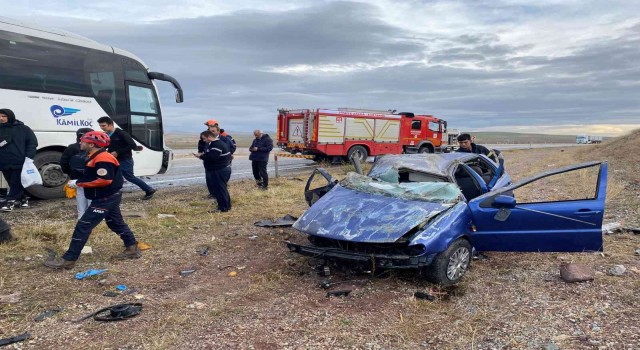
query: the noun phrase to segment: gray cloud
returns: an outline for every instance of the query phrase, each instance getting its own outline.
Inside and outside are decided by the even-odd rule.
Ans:
[[[221,119],[228,130],[275,129],[276,109],[280,107],[326,108],[347,106],[380,109],[395,109],[436,115],[448,120],[451,126],[466,129],[500,125],[529,125],[611,123],[638,123],[640,112],[639,92],[640,22],[632,23],[617,37],[571,43],[571,52],[553,56],[531,55],[532,43],[504,43],[498,34],[491,32],[471,32],[463,34],[424,33],[394,26],[381,18],[382,8],[361,3],[329,2],[311,7],[275,12],[243,10],[222,15],[185,19],[173,19],[139,24],[80,20],[66,21],[59,18],[41,18],[47,23],[135,53],[153,69],[175,76],[185,88],[185,104],[174,105],[171,86],[159,84],[165,112],[165,124],[170,130],[197,131],[204,120],[212,116]],[[317,70],[291,74],[279,73],[275,68],[293,67],[303,65]],[[494,21],[504,21],[506,11],[503,6]],[[322,73],[318,67],[350,68]]]

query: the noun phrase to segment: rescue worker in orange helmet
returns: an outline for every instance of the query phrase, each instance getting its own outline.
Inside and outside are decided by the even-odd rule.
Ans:
[[[83,188],[86,197],[91,200],[91,204],[76,224],[68,250],[61,258],[45,261],[44,266],[55,269],[70,269],[74,267],[77,260],[93,229],[103,220],[112,231],[120,236],[125,246],[125,251],[113,257],[120,260],[140,258],[141,252],[137,246],[137,242],[133,233],[123,219],[120,208],[122,196],[121,190],[123,185],[123,179],[117,159],[106,150],[111,140],[107,134],[95,130],[84,134],[80,139],[80,149],[89,153],[83,175],[79,179],[69,181],[69,187],[78,186]]]

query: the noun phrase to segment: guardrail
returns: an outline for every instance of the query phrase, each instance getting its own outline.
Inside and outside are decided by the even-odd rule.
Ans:
[[[275,153],[274,156],[275,178],[279,177],[279,172],[278,159],[279,157],[290,158],[296,158],[313,159],[316,157],[313,155],[292,154],[288,153]]]

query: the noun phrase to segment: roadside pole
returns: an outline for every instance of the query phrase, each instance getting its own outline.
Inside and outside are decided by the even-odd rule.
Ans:
[[[278,163],[278,155],[276,152],[274,155],[275,177],[276,178],[280,177],[279,176]]]

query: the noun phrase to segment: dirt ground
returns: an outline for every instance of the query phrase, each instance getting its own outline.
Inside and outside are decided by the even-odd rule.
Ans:
[[[139,201],[140,193],[126,194],[122,207],[138,240],[151,245],[141,259],[119,262],[109,259],[122,248],[118,238],[102,224],[93,233],[88,243],[94,254],[83,255],[73,270],[55,272],[41,266],[50,247],[60,255],[67,247],[74,224],[75,202],[71,200],[35,202],[32,208],[0,215],[13,226],[18,241],[0,246],[0,296],[14,295],[14,303],[0,303],[0,339],[29,332],[32,338],[11,346],[21,349],[640,349],[640,256],[633,253],[640,248],[640,235],[618,233],[604,236],[604,253],[488,253],[489,259],[475,262],[458,287],[442,291],[410,272],[389,272],[372,275],[332,266],[330,277],[320,277],[315,271],[320,262],[288,253],[284,241],[304,238],[292,228],[256,228],[253,223],[261,219],[275,219],[286,214],[301,215],[306,208],[302,192],[307,175],[274,180],[269,191],[255,191],[252,182],[235,182],[230,186],[234,209],[226,214],[207,214],[212,207],[203,186],[177,190],[161,190],[151,202]],[[593,148],[589,151],[552,149],[505,152],[507,169],[515,180],[537,172],[588,159],[610,160],[610,183],[605,222],[619,222],[625,226],[640,226],[640,180],[621,154]],[[139,316],[119,322],[100,323],[93,320],[73,321],[105,306],[126,302],[142,302],[144,308]],[[558,267],[563,262],[583,262],[597,271],[594,282],[568,284],[560,280]],[[327,291],[318,285],[324,279],[333,282],[349,280],[328,290],[352,290],[347,297],[327,297]],[[104,273],[81,281],[74,278],[75,273],[96,268],[109,269]],[[64,310],[41,321],[33,321],[39,313],[58,307]],[[122,283],[130,290],[115,297],[102,296]],[[607,274],[614,265],[624,265],[627,271],[619,277]],[[417,290],[437,296],[433,301],[413,298]],[[346,166],[330,169],[336,175],[345,174]],[[196,270],[185,277],[179,274],[183,270]],[[208,246],[208,256],[198,254]],[[158,213],[176,216],[160,218]]]

